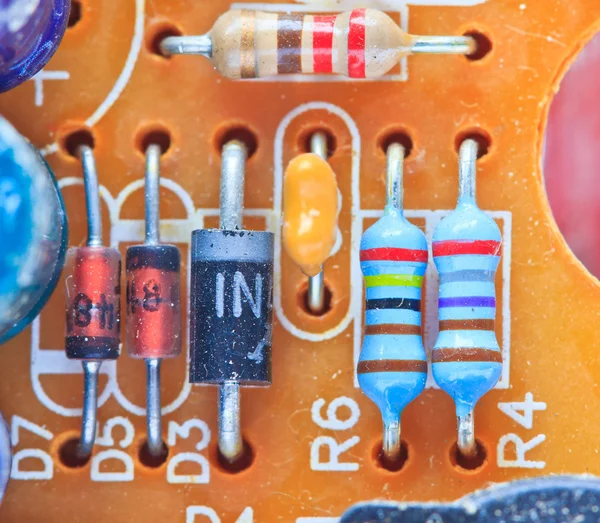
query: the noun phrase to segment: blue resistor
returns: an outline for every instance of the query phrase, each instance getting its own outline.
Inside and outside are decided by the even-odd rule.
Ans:
[[[68,22],[71,0],[3,0],[0,4],[0,93],[15,87],[33,76],[42,69],[54,54],[64,34]]]
[[[361,268],[364,275],[366,290],[366,330],[357,370],[359,384],[362,390],[381,410],[383,421],[383,451],[387,460],[394,461],[398,459],[401,450],[400,421],[402,410],[424,390],[427,370],[426,356],[421,335],[421,291],[428,255],[426,238],[422,232],[405,218],[402,206],[402,179],[404,148],[398,144],[391,144],[387,150],[387,198],[383,216],[363,234],[360,247]]]
[[[459,153],[459,194],[457,208],[440,222],[434,231],[432,248],[434,261],[439,274],[439,334],[432,353],[432,373],[437,384],[452,397],[455,403],[458,423],[458,448],[464,456],[473,456],[476,452],[473,412],[476,402],[496,384],[501,374],[502,360],[500,348],[496,339],[495,330],[496,301],[494,280],[500,257],[502,235],[494,220],[479,209],[475,199],[476,164],[478,145],[476,141],[467,138],[461,145]]]

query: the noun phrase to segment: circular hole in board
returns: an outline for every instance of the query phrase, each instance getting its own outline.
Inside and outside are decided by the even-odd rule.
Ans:
[[[151,145],[159,145],[162,156],[170,149],[172,141],[171,134],[169,130],[166,127],[158,125],[151,126],[148,126],[139,131],[135,140],[138,150],[145,156],[147,148]]]
[[[487,463],[487,459],[488,453],[486,448],[480,440],[476,440],[476,454],[472,457],[468,457],[459,452],[457,443],[454,443],[450,450],[450,461],[454,468],[461,472],[468,472],[470,473],[478,471]]]
[[[405,129],[399,128],[393,128],[385,131],[378,136],[377,141],[377,146],[383,153],[385,155],[389,146],[395,143],[402,145],[405,151],[405,158],[407,158],[411,155],[414,146],[413,141],[409,133]]]
[[[312,136],[316,133],[320,132],[325,135],[327,146],[327,157],[329,158],[333,156],[337,149],[337,139],[331,130],[321,126],[311,126],[304,129],[298,134],[298,149],[303,153],[308,153],[312,152],[311,143]]]
[[[156,455],[152,454],[149,450],[147,440],[145,440],[142,444],[139,449],[138,456],[140,463],[146,467],[151,468],[157,468],[163,465],[167,460],[169,452],[168,448],[164,442],[163,443],[162,450],[160,454]]]
[[[220,469],[227,473],[234,474],[239,473],[250,468],[254,462],[255,458],[254,450],[247,440],[243,439],[243,450],[241,456],[233,462],[228,461],[220,452],[217,447],[217,461]]]
[[[232,125],[219,129],[215,135],[214,145],[220,157],[224,145],[232,141],[237,141],[242,143],[246,147],[247,153],[247,158],[250,159],[256,153],[258,146],[258,140],[256,135],[250,128],[243,125]]]
[[[84,457],[83,458],[77,454],[77,450],[79,442],[79,437],[73,437],[63,442],[59,448],[58,454],[60,462],[66,467],[75,469],[84,467],[90,461],[90,456]]]
[[[80,146],[88,146],[93,149],[95,146],[95,140],[91,130],[85,127],[81,127],[73,130],[62,138],[61,143],[62,148],[72,157],[79,158],[78,150]]]
[[[182,36],[182,32],[174,23],[163,21],[150,26],[146,31],[146,46],[148,51],[154,55],[158,56],[165,59],[171,59],[170,55],[163,53],[161,47],[161,43],[165,38],[175,36]]]
[[[323,306],[320,311],[314,311],[309,307],[308,290],[308,281],[298,290],[297,299],[298,305],[307,315],[320,317],[323,316],[332,310],[333,293],[327,282],[324,282],[324,291]]]
[[[476,46],[475,50],[470,54],[466,55],[466,58],[471,61],[479,61],[486,57],[493,50],[493,45],[491,39],[485,34],[481,32],[476,30],[471,30],[473,31],[468,31],[463,35],[473,38],[475,42]]]
[[[470,129],[467,129],[458,133],[455,139],[455,149],[458,154],[461,145],[466,139],[471,139],[477,142],[478,146],[477,158],[480,159],[488,154],[492,146],[492,142],[491,135],[485,130],[477,128]]]
[[[381,439],[373,446],[372,453],[372,458],[378,468],[383,469],[389,472],[399,472],[404,468],[409,458],[409,445],[403,440],[401,440],[401,445],[400,454],[396,460],[388,460],[383,452],[383,445]]]
[[[80,0],[71,0],[69,16],[67,23],[67,28],[71,28],[78,24],[82,17],[82,6]]]

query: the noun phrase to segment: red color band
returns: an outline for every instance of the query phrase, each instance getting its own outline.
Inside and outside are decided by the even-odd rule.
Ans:
[[[464,240],[459,240],[457,241],[442,241],[434,242],[432,246],[434,257],[442,256],[465,255],[485,255],[500,256],[501,252],[501,242],[489,240],[478,240],[474,241]]]
[[[361,250],[360,253],[360,261],[404,261],[427,262],[428,256],[427,250],[418,250],[399,248],[376,248]]]
[[[332,61],[333,33],[336,16],[315,16],[313,18],[313,63],[314,73],[332,73],[333,66]]]
[[[365,8],[351,10],[349,21],[348,36],[348,76],[351,78],[366,78],[365,55],[366,25]]]

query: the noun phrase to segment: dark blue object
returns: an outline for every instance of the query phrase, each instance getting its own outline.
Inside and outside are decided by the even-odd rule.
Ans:
[[[340,523],[478,523],[535,522],[553,523],[578,521],[587,522],[597,522],[600,518],[600,480],[589,476],[555,476],[517,481],[497,485],[467,496],[451,503],[403,503],[376,501],[359,504],[347,511],[341,519]]]
[[[0,92],[4,92],[17,86],[33,76],[42,69],[54,54],[64,34],[68,21],[70,9],[70,0],[0,0]]]
[[[5,342],[26,327],[39,313],[57,284],[64,262],[67,240],[67,225],[65,209],[56,181],[48,166],[33,147],[5,120],[0,117],[0,337],[0,343]]]

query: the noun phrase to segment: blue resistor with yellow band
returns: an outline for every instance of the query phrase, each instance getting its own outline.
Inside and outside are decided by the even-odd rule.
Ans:
[[[423,391],[426,382],[427,362],[421,334],[421,290],[428,259],[427,243],[424,234],[405,218],[402,207],[402,175],[404,155],[404,148],[398,144],[391,144],[387,151],[387,199],[383,216],[363,234],[360,249],[361,269],[364,275],[366,290],[365,334],[357,370],[359,385],[363,391],[381,410],[384,428],[383,435],[383,451],[387,460],[394,461],[399,458],[401,449],[400,430],[400,419],[403,409]]]
[[[439,223],[434,232],[432,248],[434,261],[439,274],[439,334],[432,353],[432,373],[437,384],[452,397],[455,403],[458,422],[458,448],[464,456],[473,456],[476,452],[473,412],[476,402],[495,385],[500,377],[502,364],[502,357],[495,333],[496,302],[494,281],[500,257],[501,245],[501,233],[495,221],[478,208],[475,198],[476,163],[478,146],[474,140],[468,139],[461,144],[459,155],[459,194],[457,208]]]

